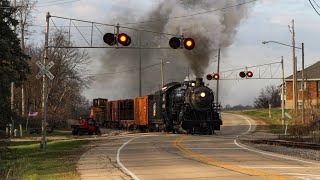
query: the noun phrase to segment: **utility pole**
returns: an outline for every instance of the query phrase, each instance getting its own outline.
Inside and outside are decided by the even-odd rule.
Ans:
[[[24,117],[25,115],[25,98],[24,89],[24,85],[22,82],[21,89],[21,116]],[[23,19],[23,13],[21,16],[20,26],[21,24],[21,47],[23,54],[25,51],[24,35],[24,23],[22,19]]]
[[[304,113],[305,109],[305,101],[304,97],[305,89],[304,82],[305,84],[304,75],[304,43],[302,43],[302,122],[305,123],[305,117]]]
[[[139,31],[139,48],[140,46],[139,51],[139,95],[141,98],[142,94],[142,66],[141,68],[142,64],[142,60],[141,49],[141,31]]]
[[[161,74],[161,84],[163,88],[164,85],[164,80],[163,67],[163,59],[161,59],[161,70],[160,68]]]
[[[42,109],[43,116],[42,127],[42,139],[40,147],[44,152],[46,149],[46,129],[47,111],[47,89],[48,91],[47,84],[47,78],[45,72],[43,75],[43,90]],[[48,50],[48,46],[49,28],[49,20],[50,16],[49,12],[47,12],[46,16],[46,20],[45,39],[45,46],[43,64],[46,68],[47,65],[46,60],[47,62]]]
[[[11,111],[14,111],[14,82],[11,82]],[[16,18],[16,0],[13,0],[13,5],[15,9],[14,13],[13,14],[14,18]],[[12,128],[14,129],[14,124],[15,126],[14,120],[11,115]],[[13,29],[16,34],[16,24],[13,28]],[[10,136],[12,135],[10,132]],[[13,132],[12,130],[11,132]]]
[[[219,103],[219,79],[217,79],[216,95],[216,104],[218,107]],[[220,49],[219,47],[218,54],[218,61],[217,70],[217,74],[219,74],[220,70]]]
[[[292,21],[292,45],[293,49],[292,47],[293,55],[293,108],[294,112],[297,112],[297,85],[296,68],[295,51],[295,39],[294,22],[294,18]]]
[[[282,125],[285,125],[285,105],[284,101],[285,93],[285,85],[284,72],[284,68],[283,55],[281,59],[282,69],[282,103],[281,101],[282,106],[281,104],[282,110]]]

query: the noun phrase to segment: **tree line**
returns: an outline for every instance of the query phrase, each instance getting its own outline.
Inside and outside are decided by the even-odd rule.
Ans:
[[[0,0],[0,89],[0,128],[3,129],[14,120],[17,122],[23,122],[28,116],[28,112],[39,112],[38,118],[41,119],[42,99],[42,78],[36,80],[35,76],[40,71],[36,64],[37,61],[43,62],[44,42],[34,44],[25,44],[23,38],[29,35],[25,33],[31,20],[31,12],[36,3],[35,1],[28,0],[20,2],[23,3],[17,8],[13,7],[8,0]],[[78,118],[81,116],[87,116],[89,112],[89,102],[82,94],[83,90],[90,85],[93,79],[88,73],[88,65],[90,62],[88,54],[85,50],[60,48],[49,48],[47,62],[53,61],[55,64],[49,71],[54,75],[54,79],[48,81],[48,93],[47,100],[49,120],[54,121],[58,125],[65,120],[69,118]],[[72,42],[68,41],[67,31],[63,29],[59,29],[50,33],[49,45],[58,46],[73,46]],[[14,83],[14,89],[13,108],[11,108],[11,83]],[[20,26],[16,31],[14,27]],[[16,12],[16,17],[13,16]]]
[[[281,89],[279,86],[273,85],[268,85],[260,90],[258,97],[255,98],[253,104],[253,106],[249,105],[243,106],[245,105],[238,105],[234,106],[226,105],[225,109],[228,110],[241,110],[260,109],[269,108],[269,106],[270,104],[272,108],[276,108],[281,106],[281,94],[280,96]]]

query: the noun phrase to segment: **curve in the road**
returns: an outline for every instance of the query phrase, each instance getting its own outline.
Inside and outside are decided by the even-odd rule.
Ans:
[[[193,158],[194,159],[204,163],[223,168],[238,172],[245,174],[257,176],[264,177],[268,179],[281,180],[289,180],[294,179],[289,177],[272,174],[254,170],[247,168],[245,168],[230,164],[212,159],[207,158],[201,155],[189,150],[180,144],[183,140],[187,138],[187,136],[179,136],[174,142],[174,146],[183,153]]]

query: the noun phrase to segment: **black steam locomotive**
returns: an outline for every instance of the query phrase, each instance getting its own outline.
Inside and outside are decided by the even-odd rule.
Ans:
[[[185,81],[181,83],[176,82],[165,85],[162,89],[161,96],[162,115],[165,129],[168,132],[188,133],[192,134],[197,133],[206,134],[210,134],[214,133],[214,130],[220,130],[220,125],[222,125],[220,114],[218,107],[214,103],[214,94],[212,90],[206,86],[205,87],[202,78],[197,78],[196,81]]]
[[[222,124],[219,107],[214,104],[214,94],[212,90],[204,85],[202,78],[197,78],[196,81],[173,82],[166,85],[159,91],[153,94],[132,99],[109,101],[106,99],[94,99],[91,109],[91,118],[96,119],[98,123],[110,128],[129,129],[141,129],[149,131],[163,131],[175,133],[188,133],[192,134],[197,133],[206,134],[210,134],[214,133],[214,130],[220,130],[220,126]]]

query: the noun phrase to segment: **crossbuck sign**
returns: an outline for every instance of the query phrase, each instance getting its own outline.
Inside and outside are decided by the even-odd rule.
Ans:
[[[48,70],[55,64],[53,63],[55,62],[51,61],[46,65],[48,66],[44,66],[43,63],[42,63],[39,61],[37,61],[36,64],[40,69],[40,71],[36,76],[37,79],[40,79],[43,75],[47,75],[50,79],[51,80],[55,79],[54,78],[54,77],[50,71]]]

